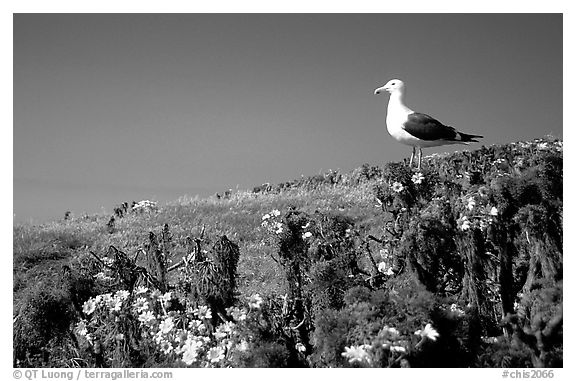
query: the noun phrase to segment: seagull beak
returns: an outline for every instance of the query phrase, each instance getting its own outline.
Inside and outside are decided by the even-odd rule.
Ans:
[[[387,90],[383,87],[379,87],[381,88],[377,88],[374,92],[375,96],[376,95],[380,94],[383,90]]]

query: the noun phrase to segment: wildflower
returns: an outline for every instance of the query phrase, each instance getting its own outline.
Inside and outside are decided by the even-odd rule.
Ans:
[[[107,275],[103,272],[100,272],[95,275],[94,276],[95,279],[99,281],[104,282],[113,280],[113,278]]]
[[[302,343],[298,342],[295,347],[298,352],[304,353],[306,350],[305,346]]]
[[[245,340],[243,339],[237,347],[238,350],[242,352],[244,352],[248,350],[249,348],[249,343]]]
[[[263,301],[263,300],[259,294],[253,294],[253,295],[249,297],[249,301],[248,303],[250,308],[259,309]]]
[[[484,343],[493,344],[498,342],[498,338],[497,337],[493,337],[481,336],[481,339]]]
[[[83,312],[87,315],[89,315],[93,313],[96,307],[96,303],[94,299],[91,298],[83,304]]]
[[[283,231],[283,227],[282,223],[278,222],[277,222],[275,226],[276,230],[275,231],[276,234],[281,234]]]
[[[134,291],[135,291],[135,294],[142,294],[147,292],[148,290],[148,288],[141,286],[137,287]]]
[[[196,316],[200,319],[211,319],[212,317],[212,313],[209,307],[207,306],[199,306],[194,312]]]
[[[144,298],[143,297],[139,297],[133,304],[133,307],[140,313],[149,309],[149,305],[148,301]]]
[[[387,259],[389,256],[389,250],[385,248],[379,251],[379,253],[382,259]]]
[[[537,144],[537,148],[540,150],[544,150],[548,148],[548,144],[546,142],[542,142]]]
[[[471,197],[468,199],[468,203],[467,206],[468,210],[472,210],[476,204],[476,203],[473,197]]]
[[[400,337],[400,333],[396,328],[392,327],[384,326],[381,331],[386,334],[392,340],[396,340]]]
[[[450,307],[450,311],[454,313],[458,316],[461,316],[465,314],[465,312],[461,309],[459,308],[457,304],[453,303]]]
[[[422,330],[417,330],[414,335],[419,335],[423,338],[427,338],[433,341],[437,341],[436,340],[439,335],[439,333],[430,325],[432,324],[426,324],[425,328]]]
[[[281,214],[279,210],[275,209],[271,211],[271,215],[273,215],[275,217],[281,216],[279,215]]]
[[[146,312],[142,312],[138,317],[138,319],[142,324],[146,324],[152,321],[153,320],[155,320],[155,318],[154,314],[150,311],[144,311]]]
[[[192,320],[188,325],[189,328],[194,331],[198,331],[199,333],[203,333],[206,329],[206,327],[204,323],[202,321],[198,320]]]
[[[306,233],[302,234],[302,238],[305,239],[306,239],[312,236],[312,233],[310,232],[304,232]]]
[[[122,299],[120,298],[115,298],[111,300],[110,300],[108,304],[108,305],[110,312],[118,312],[121,310],[122,304]]]
[[[370,356],[366,350],[371,349],[371,345],[361,345],[359,346],[345,347],[345,352],[342,352],[342,356],[348,358],[350,363],[359,362],[365,361],[369,363],[371,362]]]
[[[172,297],[172,293],[171,292],[167,292],[159,297],[159,299],[160,301],[165,303],[170,301]]]
[[[124,290],[120,290],[115,293],[115,297],[121,300],[125,300],[129,297],[130,293],[128,291]]]
[[[402,192],[402,191],[404,188],[404,186],[399,182],[394,182],[392,185],[392,190],[397,193]]]
[[[495,216],[499,215],[498,214],[498,209],[496,207],[492,207],[490,210],[490,215]]]
[[[422,173],[418,172],[412,176],[412,182],[415,184],[421,184],[425,177],[424,176]]]
[[[270,218],[271,218],[270,214],[266,214],[262,216],[262,220],[265,221],[269,219]]]
[[[391,352],[395,352],[404,353],[406,352],[406,348],[402,346],[390,346],[390,348],[389,348]]]
[[[155,290],[151,292],[150,297],[153,299],[157,299],[161,297],[162,295],[161,291]]]
[[[237,307],[231,307],[226,309],[226,312],[236,321],[244,321],[246,318],[247,311],[245,309],[241,309]]]
[[[75,332],[79,335],[82,336],[86,336],[88,332],[87,331],[86,321],[82,320],[80,320],[77,324],[75,328]]]
[[[380,262],[378,266],[378,271],[386,275],[393,275],[394,273],[391,267],[389,267],[387,266],[385,262]],[[387,269],[386,269],[387,267],[389,268]]]
[[[217,363],[221,360],[224,359],[224,348],[218,346],[210,349],[207,354],[207,359],[212,363]]]
[[[106,266],[112,266],[114,264],[114,260],[110,258],[106,257],[104,257],[103,256],[102,261]]]
[[[161,342],[160,347],[161,351],[165,354],[168,355],[173,351],[173,347],[171,343],[171,342],[165,340]]]
[[[161,332],[165,334],[170,332],[174,327],[174,323],[172,317],[167,317],[160,323],[159,328]]]
[[[190,338],[186,340],[186,341],[183,347],[183,354],[182,359],[187,365],[191,365],[197,359],[198,351],[202,347],[202,342],[194,340]]]
[[[469,230],[471,226],[470,223],[470,222],[466,216],[464,216],[459,219],[460,226],[460,230],[465,231]]]

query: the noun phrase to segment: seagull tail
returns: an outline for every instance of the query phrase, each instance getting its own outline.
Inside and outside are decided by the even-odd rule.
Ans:
[[[464,143],[469,142],[477,142],[479,141],[474,139],[478,138],[483,138],[483,136],[479,135],[475,135],[463,133],[459,133],[460,139],[460,141]]]

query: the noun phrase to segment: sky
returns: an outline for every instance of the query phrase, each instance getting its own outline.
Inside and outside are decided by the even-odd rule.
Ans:
[[[500,144],[552,135],[562,137],[563,53],[562,14],[14,14],[13,21],[13,221],[39,223],[60,219],[70,210],[75,216],[112,211],[114,206],[126,201],[152,199],[162,204],[186,196],[206,196],[229,189],[250,189],[265,182],[276,183],[335,169],[347,172],[365,163],[377,165],[410,157],[411,148],[395,142],[385,129],[387,95],[374,96],[374,89],[397,77],[405,82],[407,107],[428,114],[464,132],[484,135],[483,145]],[[477,148],[479,144],[470,147],[448,146],[424,150],[424,154]]]

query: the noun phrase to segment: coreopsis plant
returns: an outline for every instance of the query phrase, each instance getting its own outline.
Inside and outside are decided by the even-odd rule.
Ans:
[[[122,289],[114,293],[99,295],[84,302],[83,308],[86,318],[81,320],[76,324],[74,332],[80,343],[94,351],[94,347],[103,348],[108,353],[115,353],[113,362],[122,359],[124,362],[109,364],[116,366],[135,366],[130,361],[131,353],[124,353],[119,356],[117,352],[131,352],[125,348],[139,348],[139,351],[155,358],[162,364],[177,364],[194,367],[224,367],[233,365],[237,361],[238,353],[246,352],[251,346],[247,325],[249,319],[257,319],[263,300],[257,293],[246,299],[245,307],[231,307],[227,309],[228,316],[224,316],[220,324],[213,326],[211,322],[212,312],[207,306],[172,308],[172,304],[178,301],[172,292],[162,293],[142,287],[137,287],[132,294]]]

